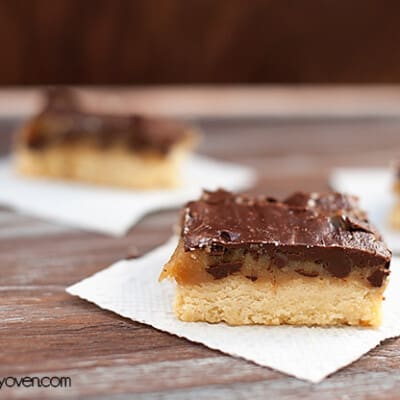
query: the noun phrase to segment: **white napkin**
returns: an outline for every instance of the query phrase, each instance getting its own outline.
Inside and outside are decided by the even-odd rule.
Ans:
[[[186,161],[185,169],[184,186],[176,189],[162,190],[129,190],[100,187],[90,185],[40,179],[23,178],[14,173],[10,160],[3,160],[0,164],[0,203],[14,208],[24,213],[52,220],[85,229],[113,235],[124,235],[128,229],[147,213],[158,210],[181,206],[183,203],[199,196],[202,189],[214,190],[220,187],[234,191],[246,189],[255,182],[255,174],[249,168],[200,156],[193,156]]]
[[[67,292],[94,303],[100,307],[136,321],[150,325],[156,328],[205,345],[231,355],[240,357],[311,382],[318,382],[330,374],[354,361],[380,343],[384,339],[400,335],[400,308],[398,304],[398,294],[400,290],[400,259],[393,259],[393,269],[384,307],[384,323],[379,329],[347,327],[329,328],[281,326],[277,327],[255,326],[230,327],[224,324],[187,323],[177,320],[172,310],[174,291],[174,284],[170,281],[158,282],[159,273],[176,246],[177,238],[173,239],[139,259],[119,261],[108,268],[68,288]]]
[[[393,192],[393,172],[388,168],[338,168],[333,170],[330,179],[330,184],[332,188],[338,191],[354,194],[360,197],[360,203],[363,209],[367,211],[370,219],[375,225],[383,236],[389,247],[395,253],[400,253],[400,232],[391,229],[388,223],[390,213],[394,205],[395,200],[395,196]]]

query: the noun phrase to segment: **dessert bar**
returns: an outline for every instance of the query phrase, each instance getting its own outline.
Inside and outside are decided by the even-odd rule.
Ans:
[[[225,322],[232,325],[259,324],[276,325],[283,324],[306,325],[342,325],[379,326],[381,319],[381,306],[384,292],[388,279],[391,253],[377,231],[369,222],[366,215],[359,207],[358,198],[338,193],[295,193],[283,201],[263,196],[236,195],[226,191],[220,190],[213,192],[204,192],[200,200],[189,202],[183,209],[180,240],[175,252],[162,271],[160,279],[173,278],[177,284],[174,310],[178,318],[185,321]]]
[[[115,115],[97,114],[84,110],[75,92],[70,89],[55,89],[47,92],[47,103],[43,111],[26,123],[18,133],[16,144],[16,168],[23,175],[70,179],[89,182],[97,184],[137,188],[161,188],[178,186],[181,181],[181,164],[195,143],[196,136],[191,128],[172,120],[138,115]]]

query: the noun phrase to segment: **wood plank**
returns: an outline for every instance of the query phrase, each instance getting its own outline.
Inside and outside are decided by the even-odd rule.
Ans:
[[[224,0],[203,1],[159,0],[116,1],[98,0],[73,1],[57,0],[57,6],[50,0],[32,0],[28,1],[4,0],[0,3],[0,46],[2,50],[2,62],[0,66],[0,84],[7,85],[14,83],[35,84],[43,82],[56,83],[69,83],[73,82],[123,84],[135,82],[154,84],[193,82],[235,83],[242,82],[290,82],[296,84],[300,82],[400,82],[398,46],[400,35],[398,28],[399,3],[394,0],[378,1],[324,2],[309,0],[305,4],[287,1],[256,1],[230,0],[228,5]]]
[[[220,353],[120,317],[66,294],[65,287],[104,268],[114,261],[133,253],[142,254],[167,239],[178,216],[178,210],[158,212],[146,217],[123,238],[114,238],[87,232],[16,213],[8,208],[0,207],[0,376],[50,375],[72,376],[72,387],[67,389],[0,389],[0,394],[10,398],[46,398],[69,397],[128,398],[161,399],[258,398],[295,399],[302,397],[313,399],[362,398],[395,399],[400,391],[400,339],[389,340],[354,363],[316,386]],[[367,118],[356,116],[352,118],[237,118],[233,121],[226,118],[201,118],[196,121],[206,134],[200,150],[205,154],[251,165],[258,170],[260,180],[253,191],[283,196],[295,188],[310,190],[327,190],[329,171],[335,165],[386,165],[397,156],[400,145],[400,118]],[[9,136],[0,146],[5,152],[9,147]]]
[[[227,86],[188,85],[172,86],[167,85],[162,87],[145,87],[141,86],[121,87],[97,87],[79,86],[75,87],[79,92],[86,107],[94,110],[117,113],[140,112],[161,114],[195,118],[218,118],[222,119],[243,117],[248,118],[269,118],[286,120],[295,117],[322,118],[331,117],[351,118],[358,117],[369,118],[384,117],[400,117],[400,85],[347,85],[343,86],[305,85],[288,86],[282,85],[249,85]],[[30,88],[14,87],[0,88],[0,116],[7,119],[29,115],[37,111],[42,106],[41,86]]]

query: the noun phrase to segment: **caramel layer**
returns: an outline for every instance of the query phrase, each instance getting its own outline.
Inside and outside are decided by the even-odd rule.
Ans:
[[[170,260],[165,266],[159,279],[174,278],[179,285],[192,285],[215,281],[231,275],[242,275],[254,282],[264,280],[278,284],[283,281],[293,279],[300,276],[312,279],[318,279],[335,276],[322,265],[312,261],[287,260],[285,264],[280,264],[267,254],[255,255],[245,249],[231,249],[220,255],[211,254],[203,249],[199,249],[192,251],[185,251],[182,239]],[[380,266],[365,267],[361,266],[353,266],[346,276],[335,278],[346,280],[356,279],[369,287],[379,287],[384,285],[386,279],[384,264]]]

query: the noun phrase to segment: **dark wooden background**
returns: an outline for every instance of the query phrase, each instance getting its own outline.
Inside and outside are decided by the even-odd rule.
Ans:
[[[292,1],[288,0],[70,0],[0,0],[0,84],[33,84],[56,83],[102,84],[226,83],[362,82],[400,82],[400,2],[393,0],[354,0],[350,1],[316,0]]]

